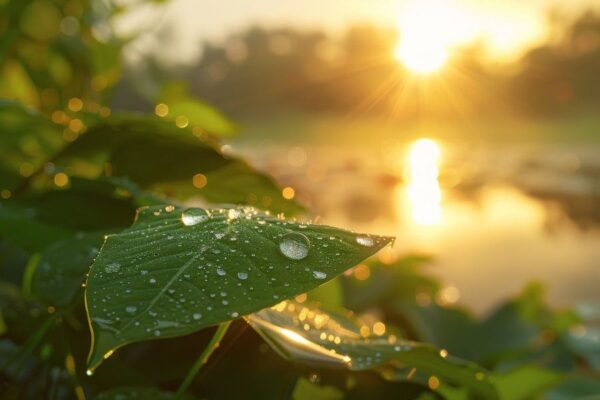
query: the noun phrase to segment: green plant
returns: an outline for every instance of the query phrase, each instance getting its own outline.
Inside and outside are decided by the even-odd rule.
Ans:
[[[21,375],[32,377],[26,366],[77,359],[71,343],[51,344],[57,335],[76,335],[84,331],[87,318],[92,332],[91,349],[86,369],[88,375],[116,350],[126,344],[189,334],[217,324],[221,327],[181,388],[186,388],[217,345],[232,320],[244,317],[276,350],[304,339],[309,348],[299,352],[317,351],[322,357],[336,359],[349,369],[378,369],[392,361],[418,367],[420,373],[431,374],[494,398],[492,386],[477,378],[477,367],[441,357],[436,348],[398,339],[370,339],[341,326],[350,324],[326,315],[306,319],[303,330],[313,323],[312,335],[337,335],[333,345],[314,337],[299,339],[304,331],[297,326],[304,318],[278,310],[277,304],[318,287],[392,242],[390,238],[358,234],[306,222],[298,222],[262,212],[250,206],[213,208],[181,207],[183,201],[196,193],[206,199],[240,204],[245,197],[239,192],[252,191],[255,198],[271,197],[271,206],[280,211],[296,212],[302,209],[282,196],[273,182],[237,159],[223,156],[209,140],[201,140],[190,131],[153,117],[113,116],[97,122],[75,141],[50,146],[27,177],[19,179],[19,163],[34,161],[17,146],[24,139],[60,143],[60,128],[33,111],[7,101],[0,109],[0,122],[16,145],[10,152],[15,161],[4,168],[5,195],[0,208],[0,226],[6,256],[3,271],[10,269],[15,278],[7,284],[5,302],[38,310],[17,324],[7,313],[4,317],[9,335],[16,335],[3,359],[2,368],[18,382]],[[93,391],[81,376],[82,364],[71,360],[66,372],[75,381],[74,391]],[[229,190],[218,182],[225,170],[235,170],[237,190]],[[202,189],[194,188],[194,176],[201,172],[208,182]],[[18,324],[34,334],[19,338]],[[313,366],[312,356],[296,359]],[[319,318],[329,320],[326,331],[319,324]],[[297,311],[305,307],[299,303],[294,306]],[[21,294],[14,284],[22,285]]]
[[[284,197],[277,183],[239,158],[224,153],[220,136],[231,135],[236,126],[211,107],[188,96],[181,87],[168,85],[157,96],[157,115],[119,113],[109,109],[110,88],[119,81],[122,40],[98,36],[97,28],[119,9],[91,7],[88,2],[39,0],[2,3],[10,22],[0,24],[6,35],[0,48],[3,64],[0,112],[0,394],[7,399],[33,398],[66,399],[278,398],[311,399],[367,398],[529,399],[548,391],[553,398],[599,391],[594,370],[599,363],[593,341],[574,333],[581,322],[574,312],[555,312],[544,305],[540,287],[531,285],[521,296],[506,303],[481,322],[464,310],[436,302],[442,285],[421,270],[430,258],[412,255],[387,265],[372,259],[352,268],[391,243],[393,238],[355,233],[309,222],[304,207]],[[30,49],[46,48],[50,67],[40,71],[38,55]],[[352,277],[360,271],[370,271],[370,279]],[[37,28],[31,21],[37,18],[46,21]]]

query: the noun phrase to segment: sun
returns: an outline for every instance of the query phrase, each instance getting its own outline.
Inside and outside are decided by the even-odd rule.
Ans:
[[[421,74],[429,74],[438,71],[446,64],[448,57],[448,53],[445,48],[434,43],[430,44],[425,41],[417,43],[418,42],[413,42],[401,43],[396,50],[396,56],[402,63],[406,67],[413,72]]]
[[[400,40],[395,51],[396,58],[406,67],[413,72],[419,74],[429,74],[441,70],[448,62],[450,49],[467,41],[474,37],[473,19],[460,5],[449,0],[415,0],[408,3],[405,8],[401,10],[399,21]]]

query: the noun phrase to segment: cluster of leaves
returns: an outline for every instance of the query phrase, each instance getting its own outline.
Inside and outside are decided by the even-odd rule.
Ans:
[[[427,398],[433,394],[446,398],[527,399],[551,388],[556,398],[575,389],[583,394],[599,389],[591,376],[568,374],[579,364],[587,365],[589,375],[598,362],[589,344],[573,331],[581,321],[571,312],[554,313],[543,305],[539,288],[533,286],[480,323],[462,309],[441,306],[434,301],[440,295],[440,285],[417,270],[426,258],[410,257],[390,266],[376,262],[358,267],[372,271],[369,280],[357,280],[350,274],[326,283],[390,243],[390,238],[357,234],[330,227],[292,221],[250,207],[186,208],[185,202],[246,204],[267,197],[276,213],[298,214],[303,209],[283,196],[275,183],[240,160],[223,155],[217,139],[151,116],[117,115],[99,120],[73,142],[63,140],[62,127],[15,103],[5,101],[0,108],[0,123],[8,134],[1,147],[4,162],[0,169],[3,198],[0,204],[0,259],[1,371],[8,398],[96,396],[100,398],[183,397],[200,366],[193,351],[209,339],[211,326],[219,325],[217,341],[212,340],[199,360],[204,362],[222,341],[216,365],[201,371],[220,386],[197,378],[188,395],[240,396],[249,390],[241,385],[229,387],[223,383],[242,368],[255,397],[331,398],[364,396],[366,392]],[[386,322],[388,334],[374,328],[373,309]],[[33,172],[23,177],[22,163],[31,164]],[[194,176],[203,175],[204,187],[194,186]],[[294,363],[285,368],[279,355]],[[233,320],[232,332],[221,340]],[[364,319],[350,312],[368,313]]]
[[[265,335],[264,325],[256,322],[265,315],[253,313],[313,289],[347,270],[390,242],[390,238],[360,235],[329,227],[283,220],[250,207],[205,209],[179,207],[186,201],[241,203],[268,198],[275,212],[298,213],[302,208],[281,196],[280,189],[269,179],[240,160],[222,155],[216,139],[153,117],[115,115],[96,122],[74,141],[63,141],[61,127],[35,112],[8,101],[0,107],[0,122],[9,137],[2,149],[7,161],[1,168],[3,200],[0,204],[0,232],[3,246],[2,271],[3,284],[2,313],[4,330],[2,372],[10,383],[5,389],[15,397],[36,397],[50,392],[64,398],[74,393],[95,394],[122,384],[135,384],[136,378],[122,383],[102,379],[102,374],[87,376],[106,358],[123,345],[142,341],[147,347],[140,351],[147,358],[155,346],[144,343],[156,338],[181,336],[246,316],[261,335]],[[417,365],[427,374],[432,373],[475,392],[493,393],[492,386],[475,380],[479,367],[441,357],[435,348],[409,342],[379,343],[355,334],[347,337],[353,344],[331,349],[319,342],[311,347],[346,360],[351,369],[371,369],[391,361]],[[312,334],[339,335],[344,331],[337,325],[314,327]],[[352,358],[378,354],[381,349],[388,354],[372,363],[352,362]],[[269,323],[270,329],[281,330],[301,317],[291,314],[277,324]],[[92,331],[91,350],[88,361],[81,359],[88,344],[87,323]],[[291,338],[270,336],[268,342],[276,349]],[[205,178],[203,188],[194,187],[194,177],[200,174]],[[22,164],[32,165],[32,172],[23,176]],[[312,366],[312,357],[296,361]],[[28,153],[29,148],[36,148],[35,157]],[[346,323],[332,314],[330,320]],[[131,389],[121,389],[133,397]]]
[[[219,113],[175,87],[165,88],[156,100],[169,103],[163,118],[134,115],[112,115],[105,102],[106,91],[119,78],[121,42],[109,34],[106,18],[117,10],[80,1],[39,0],[2,3],[2,80],[0,95],[21,101],[1,101],[0,106],[0,388],[3,398],[105,399],[234,398],[429,398],[526,399],[551,387],[553,397],[598,391],[597,383],[590,378],[599,361],[590,341],[572,331],[580,321],[570,313],[553,313],[542,304],[538,290],[531,289],[480,323],[464,311],[418,300],[426,296],[435,300],[440,285],[416,270],[424,259],[408,258],[390,266],[370,263],[371,278],[359,281],[349,276],[333,279],[389,244],[392,238],[358,234],[330,227],[282,218],[303,213],[303,207],[283,197],[275,182],[240,159],[226,155],[217,136],[231,134],[234,126]],[[565,374],[581,364],[586,374]],[[200,370],[213,352],[210,364]]]

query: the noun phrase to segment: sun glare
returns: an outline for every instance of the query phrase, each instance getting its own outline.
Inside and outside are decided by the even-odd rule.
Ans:
[[[419,225],[436,225],[440,223],[442,219],[442,209],[441,205],[442,195],[441,189],[438,181],[439,173],[439,160],[441,153],[439,144],[432,140],[427,138],[421,138],[414,143],[409,150],[408,159],[408,179],[407,194],[411,207],[411,211],[414,222]]]
[[[399,21],[400,40],[394,54],[399,61],[414,73],[423,74],[433,73],[442,69],[449,59],[449,52],[454,46],[464,43],[473,38],[475,34],[474,19],[469,16],[467,12],[458,5],[449,0],[444,1],[432,0],[416,0],[409,3],[401,12]]]

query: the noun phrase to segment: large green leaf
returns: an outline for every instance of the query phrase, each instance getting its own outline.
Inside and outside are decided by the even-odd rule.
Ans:
[[[182,335],[254,312],[319,286],[376,252],[392,240],[387,237],[361,235],[331,227],[291,222],[269,216],[250,208],[213,209],[209,210],[154,206],[140,209],[132,227],[118,234],[108,236],[90,271],[86,291],[86,302],[93,338],[88,367],[95,368],[106,354],[128,343],[156,338]]]
[[[107,171],[114,176],[127,177],[142,188],[161,192],[178,199],[185,199],[195,196],[205,197],[208,201],[237,204],[249,204],[252,200],[257,201],[268,198],[268,208],[274,212],[298,213],[304,209],[292,201],[284,199],[278,185],[270,178],[235,157],[228,157],[221,153],[218,143],[211,139],[201,139],[194,135],[191,130],[178,128],[174,124],[154,118],[134,115],[114,116],[101,123],[92,127],[76,141],[69,145],[55,160],[57,165],[70,168],[74,173],[90,177],[98,177]],[[194,187],[194,176],[205,176]]]
[[[365,324],[351,315],[348,310],[324,311],[314,304],[304,304],[293,301],[285,301],[277,305],[245,317],[251,326],[277,351],[287,359],[317,367],[341,368],[352,370],[377,369],[390,379],[410,379],[427,382],[434,378],[441,385],[451,384],[461,386],[486,399],[496,399],[497,395],[489,379],[489,374],[483,369],[474,364],[450,356],[429,344],[400,340],[392,336],[370,334],[361,329]]]

